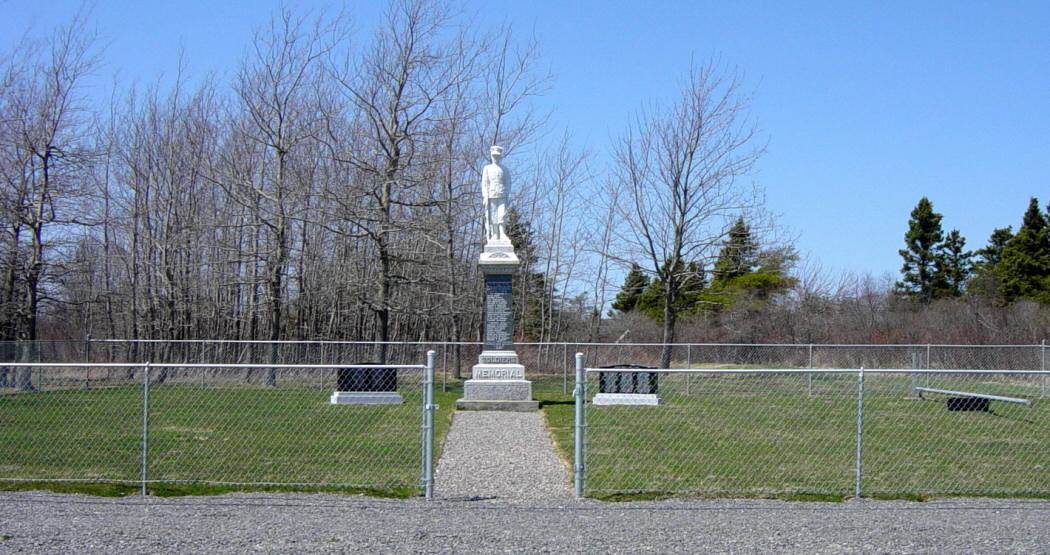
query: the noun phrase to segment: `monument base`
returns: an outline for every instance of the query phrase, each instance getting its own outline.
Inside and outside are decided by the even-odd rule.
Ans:
[[[497,401],[508,400],[520,401],[532,399],[531,392],[531,382],[523,379],[472,379],[464,382],[464,400],[493,400]]]
[[[532,412],[538,410],[538,401],[532,400],[470,400],[462,398],[456,401],[456,406],[457,410],[472,411],[494,411],[517,412]]]
[[[399,405],[403,403],[403,399],[398,392],[350,392],[334,391],[330,398],[330,404],[337,405],[341,404],[358,405]]]
[[[474,367],[474,376],[489,375],[494,372],[498,375],[509,375],[517,378],[507,379],[477,378],[464,381],[464,396],[457,401],[457,409],[464,410],[534,411],[538,409],[538,402],[532,399],[531,382],[521,378],[524,368],[520,365],[484,365],[480,364]]]

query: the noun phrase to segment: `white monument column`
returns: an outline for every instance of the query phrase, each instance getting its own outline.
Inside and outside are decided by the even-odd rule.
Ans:
[[[485,303],[484,346],[477,365],[473,367],[471,378],[464,383],[464,397],[457,401],[457,408],[464,410],[532,411],[538,409],[538,401],[532,400],[531,382],[524,379],[524,366],[520,364],[513,343],[513,296],[512,278],[520,263],[506,230],[507,202],[510,192],[510,174],[499,162],[504,150],[498,146],[492,146],[490,150],[491,163],[483,167],[481,184],[483,205],[485,241],[479,264],[485,280]]]

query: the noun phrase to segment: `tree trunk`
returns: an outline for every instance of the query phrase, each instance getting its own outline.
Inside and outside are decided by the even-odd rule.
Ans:
[[[278,364],[278,342],[281,338],[283,303],[282,293],[283,287],[283,274],[287,259],[287,222],[285,216],[284,196],[285,188],[285,160],[286,152],[279,145],[277,155],[277,179],[275,195],[276,199],[277,220],[275,227],[275,253],[272,258],[269,278],[270,316],[270,364]],[[266,386],[276,387],[276,369],[271,366],[266,372]]]
[[[390,256],[385,245],[380,245],[379,253],[381,273],[379,281],[378,299],[376,315],[378,320],[377,339],[380,343],[376,347],[376,363],[381,364],[387,363],[390,319],[389,303],[391,288],[391,265]]]
[[[663,312],[663,330],[662,347],[660,363],[660,368],[671,368],[673,345],[676,340],[676,332],[677,312],[673,309],[673,304],[675,300],[672,291],[665,295],[665,304]],[[666,282],[671,283],[670,278]]]
[[[20,391],[27,392],[35,390],[32,380],[32,367],[18,367],[16,374],[16,388]],[[32,341],[21,341],[18,343],[19,355],[19,362],[24,363],[32,362],[31,352],[35,343]]]
[[[282,313],[282,307],[280,298],[282,285],[281,266],[275,266],[272,271],[270,278],[270,289],[269,293],[271,298],[270,307],[270,364],[278,364],[278,357],[279,341],[281,337]],[[266,374],[266,386],[276,387],[276,369],[272,367],[268,367]]]

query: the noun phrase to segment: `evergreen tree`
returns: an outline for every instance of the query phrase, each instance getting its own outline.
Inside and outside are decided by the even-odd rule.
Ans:
[[[612,308],[623,313],[633,311],[636,307],[639,298],[649,285],[650,281],[648,277],[642,270],[638,264],[632,264],[631,268],[626,277],[624,283],[612,304]]]
[[[1050,303],[1050,229],[1046,218],[1041,211],[1037,199],[1032,197],[1023,219],[1022,226],[1003,248],[1001,260],[996,266],[1000,281],[1000,292],[1007,302],[1019,299],[1035,300],[1044,303]]]
[[[682,281],[681,292],[678,299],[683,312],[690,314],[696,314],[702,307],[702,299],[706,286],[705,274],[701,265],[695,262],[689,262],[686,266]]]
[[[521,269],[530,270],[537,260],[537,249],[531,228],[531,224],[523,218],[519,211],[511,207],[508,211],[506,217],[506,233],[510,239],[516,255],[519,259]]]
[[[1027,229],[1037,233],[1042,231],[1048,226],[1047,221],[1040,209],[1038,199],[1032,196],[1028,207],[1023,217],[1021,231]]]
[[[904,276],[896,285],[900,292],[923,303],[928,303],[934,299],[938,292],[946,290],[944,275],[938,270],[942,265],[942,254],[939,248],[944,239],[941,224],[942,215],[934,212],[932,204],[927,197],[922,197],[912,212],[905,237],[906,249],[902,249],[898,252],[904,260],[901,271]]]
[[[981,266],[994,267],[1001,261],[1003,251],[1006,245],[1013,236],[1011,225],[1006,227],[993,230],[986,247],[978,250],[975,254],[980,257],[980,262]]]
[[[679,262],[672,273],[670,261],[665,261],[663,269],[665,275],[672,275],[681,285],[674,304],[678,314],[683,316],[696,315],[703,307],[703,297],[706,285],[702,266],[694,261],[683,265]],[[637,299],[635,309],[648,316],[658,323],[662,323],[665,305],[664,282],[658,278],[652,280]]]
[[[713,273],[714,277],[714,284],[727,283],[735,278],[739,277],[751,272],[756,263],[757,245],[753,238],[749,227],[742,218],[738,218],[730,230],[726,241],[715,264]]]
[[[549,298],[545,274],[533,271],[538,259],[537,250],[530,223],[522,217],[519,212],[511,208],[507,214],[506,232],[520,261],[517,273],[514,277],[515,307],[517,334],[530,340],[539,340],[543,335],[545,322],[543,317],[545,304]]]
[[[649,284],[638,298],[635,309],[639,312],[647,316],[656,322],[662,323],[663,318],[665,298],[663,289],[664,283],[661,279],[655,278]]]
[[[794,254],[788,251],[772,250],[760,253],[758,244],[744,220],[740,218],[733,225],[715,263],[711,289],[705,293],[705,302],[714,308],[730,306],[743,299],[766,300],[775,293],[790,287],[793,281],[786,274],[787,266],[794,258]]]
[[[970,277],[972,265],[971,263],[972,253],[965,250],[965,239],[958,230],[952,229],[946,236],[939,249],[940,253],[938,272],[943,277],[944,293],[948,296],[956,297],[961,295],[965,284]],[[936,296],[941,296],[940,291]]]
[[[998,272],[998,265],[1002,258],[1002,254],[1006,245],[1013,236],[1012,226],[994,229],[986,246],[974,252],[977,259],[972,265],[972,275],[966,287],[969,294],[993,300],[998,305],[1004,305],[1007,301],[1002,295],[1001,281]]]

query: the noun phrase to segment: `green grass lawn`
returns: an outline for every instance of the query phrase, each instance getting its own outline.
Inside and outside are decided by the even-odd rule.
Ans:
[[[200,493],[254,489],[365,492],[377,495],[406,496],[420,492],[421,400],[419,389],[403,391],[404,404],[395,406],[333,406],[328,403],[330,392],[316,388],[206,387],[167,385],[153,388],[150,393],[148,469],[151,490],[157,494]],[[105,483],[77,490],[105,494],[119,494],[139,480],[141,465],[142,405],[141,390],[135,386],[103,389],[54,391],[0,396],[0,488],[15,489],[45,487],[76,491],[75,484],[25,482],[21,480],[64,480]],[[449,426],[456,393],[435,391],[435,399],[440,408],[435,418],[437,453]]]
[[[857,385],[855,376],[800,376],[711,375],[695,376],[670,375],[660,378],[661,407],[587,407],[587,496],[614,499],[687,495],[835,500],[853,495]],[[170,384],[150,390],[149,487],[154,495],[200,494],[250,490],[366,492],[373,495],[408,496],[420,493],[420,392],[403,390],[404,405],[372,407],[330,406],[329,391],[314,387],[200,387]],[[1050,400],[1038,400],[1038,387],[1002,380],[946,379],[923,385],[1036,399],[1032,408],[993,402],[993,413],[946,412],[943,400],[909,400],[909,377],[869,374],[866,383],[863,474],[864,496],[898,498],[961,495],[1050,497]],[[77,389],[0,396],[0,489],[38,488],[119,496],[137,491],[141,459],[141,389],[133,386],[87,390]],[[563,458],[573,459],[573,402],[559,376],[529,376]],[[450,382],[446,393],[436,386],[438,452],[450,424],[454,400],[461,396],[460,383]],[[597,388],[592,374],[589,394]]]
[[[683,494],[708,496],[843,499],[853,494],[856,439],[856,378],[852,376],[822,376],[815,378],[811,389],[804,376],[693,376],[688,384],[682,375],[661,377],[661,407],[587,406],[587,495],[605,498],[633,498]],[[943,400],[909,400],[909,377],[869,375],[866,381],[863,471],[863,496],[913,499],[942,495],[1050,497],[1050,402],[1036,401],[1031,408],[993,401],[991,413],[947,412]],[[573,406],[570,398],[554,388],[537,392],[562,454],[571,460],[573,445]],[[1037,398],[1038,388],[997,381],[975,383],[966,379],[944,379],[930,387]],[[592,378],[589,394],[596,388]]]

